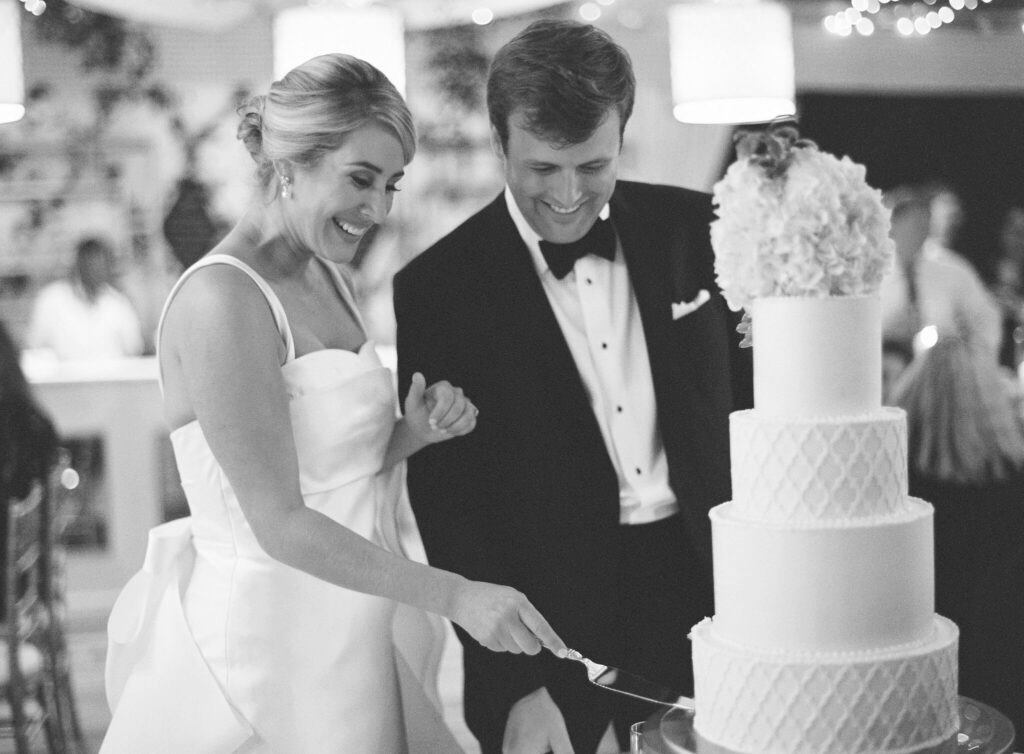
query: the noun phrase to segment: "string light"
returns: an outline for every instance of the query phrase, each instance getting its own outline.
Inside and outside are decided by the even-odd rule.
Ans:
[[[855,32],[863,36],[869,36],[879,29],[887,29],[905,37],[916,35],[923,36],[942,27],[953,23],[967,12],[975,10],[982,5],[989,5],[993,0],[915,0],[911,3],[898,0],[849,0],[848,7],[823,17],[823,26],[828,33],[846,38]],[[1024,24],[1020,26],[1024,32]]]
[[[472,19],[475,24],[483,26],[492,22],[494,18],[494,12],[489,8],[481,7],[473,10],[471,16]]]
[[[36,16],[41,15],[45,10],[47,6],[45,0],[20,0],[24,5],[24,9]]]
[[[593,22],[600,18],[602,14],[600,6],[594,2],[585,2],[578,9],[579,14],[584,21]]]

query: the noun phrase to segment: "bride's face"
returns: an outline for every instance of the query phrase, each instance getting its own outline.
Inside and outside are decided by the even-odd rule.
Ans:
[[[312,167],[297,166],[292,176],[290,197],[280,197],[287,233],[298,246],[337,263],[351,261],[363,236],[375,225],[383,221],[391,209],[398,182],[404,174],[405,162],[401,143],[393,132],[381,125],[369,124],[349,134],[340,148],[326,154]]]

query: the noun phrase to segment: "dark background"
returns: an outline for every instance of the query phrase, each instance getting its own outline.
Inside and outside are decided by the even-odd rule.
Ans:
[[[941,180],[950,184],[960,196],[967,217],[956,248],[975,263],[982,275],[988,279],[997,249],[998,230],[1006,210],[1013,205],[1024,205],[1024,96],[989,97],[888,95],[847,95],[808,93],[797,97],[801,135],[814,140],[824,150],[866,165],[869,184],[885,190],[899,184]]]

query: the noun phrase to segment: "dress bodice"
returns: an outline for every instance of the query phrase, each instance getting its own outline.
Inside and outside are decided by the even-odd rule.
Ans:
[[[380,471],[396,417],[396,404],[391,372],[381,363],[371,341],[366,341],[358,354],[334,349],[314,352],[285,364],[283,371],[288,392],[293,431],[298,451],[301,488],[304,494],[328,490]]]
[[[281,368],[287,396],[298,464],[300,489],[306,504],[336,519],[340,517],[319,503],[339,499],[326,493],[373,477],[381,471],[397,410],[392,374],[379,359],[372,341],[366,340],[357,352],[340,349],[323,349],[296,357],[286,314],[273,291],[255,272],[233,257],[207,257],[207,264],[227,263],[245,272],[260,286],[273,312],[288,354]],[[198,421],[194,420],[170,433],[181,482],[190,506],[197,545],[241,536],[253,543],[251,531],[228,481],[205,438]],[[339,291],[350,301],[344,282],[337,278]]]
[[[439,618],[385,598],[346,589],[271,558],[257,543],[230,483],[209,447],[198,420],[175,429],[170,438],[192,516],[163,524],[152,531],[145,564],[122,591],[110,617],[106,685],[113,716],[103,744],[103,754],[126,752],[224,754],[228,752],[330,754],[341,751],[406,752],[460,750],[444,723],[435,683],[443,631]],[[267,297],[286,350],[281,372],[288,402],[303,504],[380,547],[407,556],[397,525],[399,507],[405,505],[404,463],[383,467],[396,416],[397,401],[390,370],[383,366],[369,340],[357,352],[328,348],[297,356],[285,312],[270,286],[240,260],[222,255],[206,257],[184,274],[182,281],[200,265],[227,263],[248,274]],[[351,294],[335,269],[328,268],[358,321]]]
[[[371,341],[366,341],[358,353],[336,349],[316,351],[287,362],[281,367],[286,387],[298,463],[300,488],[307,505],[337,519],[337,515],[317,504],[339,499],[324,494],[362,480],[369,480],[381,470],[396,416],[396,404],[391,372],[380,361]],[[255,545],[251,530],[227,479],[206,440],[198,421],[192,421],[170,434],[181,482],[190,507],[197,546],[241,538],[250,545]]]

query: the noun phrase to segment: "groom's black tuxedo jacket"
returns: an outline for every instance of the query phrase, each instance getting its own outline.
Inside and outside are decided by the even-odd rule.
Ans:
[[[400,392],[406,394],[413,371],[462,387],[480,411],[476,429],[467,436],[430,446],[410,459],[408,480],[411,501],[430,562],[473,579],[509,585],[523,591],[569,646],[602,663],[621,664],[621,640],[613,613],[623,581],[618,564],[619,484],[581,379],[530,257],[501,195],[398,272],[394,281]],[[709,509],[730,496],[728,413],[751,402],[749,352],[739,350],[735,322],[715,284],[708,228],[713,216],[709,195],[679,188],[619,181],[610,203],[612,220],[621,243],[642,320],[657,403],[657,421],[688,538],[678,545],[694,552],[693,621],[712,613]],[[510,704],[544,684],[564,710],[577,705],[576,714],[590,714],[580,666],[545,653],[535,656],[490,653],[460,631],[464,646],[466,719],[478,738],[499,741]],[[711,293],[710,302],[673,321],[672,302],[692,301],[703,288]],[[688,684],[688,668],[665,669],[679,684]],[[643,574],[637,574],[633,589],[644,590]],[[684,637],[690,624],[677,627]]]

